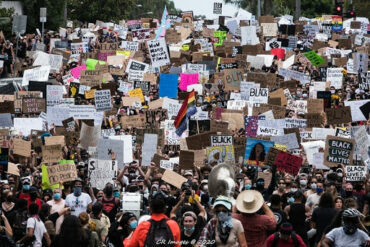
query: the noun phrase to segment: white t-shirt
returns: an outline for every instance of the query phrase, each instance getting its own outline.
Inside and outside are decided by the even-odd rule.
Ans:
[[[343,227],[338,227],[340,228],[335,228],[329,232],[326,236],[329,239],[334,242],[334,246],[337,247],[358,247],[365,243],[366,241],[370,239],[370,237],[363,231],[359,229],[357,229],[357,230],[354,234],[350,235],[345,234]]]
[[[27,230],[28,232],[28,228],[33,228],[34,230],[35,241],[33,243],[33,247],[42,247],[42,241],[44,233],[48,232],[47,231],[45,227],[43,222],[40,220],[35,219],[37,218],[31,217],[27,219]]]
[[[65,207],[65,203],[64,199],[60,199],[59,201],[55,201],[54,199],[47,201],[47,205],[48,203],[51,207],[50,215],[51,214],[58,212],[64,208]]]
[[[87,207],[92,201],[89,195],[83,192],[82,192],[80,196],[78,197],[76,197],[73,193],[68,195],[65,200],[65,205],[71,208],[71,214],[76,216],[78,217],[81,212],[85,212],[87,211]]]
[[[319,203],[319,202],[321,195],[319,195],[316,193],[309,195],[306,202],[306,205],[310,207],[312,211],[313,211],[313,210]]]

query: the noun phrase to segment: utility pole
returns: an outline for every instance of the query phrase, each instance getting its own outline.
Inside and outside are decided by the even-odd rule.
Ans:
[[[40,8],[40,21],[42,24],[42,43],[44,40],[44,24],[46,21],[46,13],[47,9],[45,8]]]
[[[257,0],[257,19],[258,21],[258,17],[262,16],[261,15],[261,0]]]
[[[301,0],[296,0],[296,20],[299,20],[301,13]]]

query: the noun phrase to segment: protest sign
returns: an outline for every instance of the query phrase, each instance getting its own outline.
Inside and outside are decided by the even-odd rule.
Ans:
[[[159,97],[166,97],[173,98],[177,98],[178,79],[178,75],[174,74],[162,74],[164,73],[160,74],[159,94]]]
[[[61,145],[61,147],[64,147],[65,145],[65,136],[48,136],[50,137],[45,137],[45,146],[56,145]]]
[[[312,51],[306,52],[304,54],[314,66],[318,66],[324,63],[324,59],[315,52],[311,50]]]
[[[134,51],[138,51],[139,49],[139,42],[123,41],[121,43],[121,48],[125,49],[123,50]]]
[[[365,180],[367,172],[367,168],[364,166],[347,166],[345,167],[346,171],[345,170],[346,177],[346,181],[356,182],[363,181]]]
[[[23,98],[22,101],[22,112],[26,114],[31,114],[40,113],[45,111],[45,99],[35,98]]]
[[[42,158],[43,162],[48,163],[56,163],[63,159],[63,153],[62,155],[61,145],[50,145],[46,146],[42,146]]]
[[[111,154],[114,152],[116,156],[116,159],[119,164],[122,164],[124,160],[124,141],[123,141],[119,139],[111,139],[99,138],[97,145],[98,159],[105,160],[111,160]]]
[[[295,149],[299,148],[299,144],[295,133],[292,133],[281,136],[274,136],[269,139],[275,143],[275,145],[278,144],[286,145],[288,150]]]
[[[352,164],[354,148],[354,140],[352,139],[338,137],[336,136],[328,135],[326,138],[324,162],[325,165],[329,167],[337,166],[339,164],[347,165],[351,165]]]
[[[47,168],[47,172],[50,185],[58,184],[60,181],[67,182],[74,181],[77,177],[77,173],[75,164],[73,163],[63,163],[65,164],[60,164],[49,166]]]
[[[368,159],[369,158],[368,153],[369,142],[369,138],[367,134],[366,127],[364,126],[360,126],[353,134],[353,136],[356,142],[356,149],[361,156],[362,160],[364,161]]]
[[[269,92],[268,88],[250,88],[249,99],[252,103],[254,103],[267,104],[268,100],[268,96]]]
[[[228,145],[226,146],[219,146],[207,147],[206,152],[207,157],[209,165],[214,166],[221,163],[231,163],[235,162],[235,155],[234,146],[232,145]]]
[[[194,168],[194,161],[195,155],[193,151],[188,151],[182,150],[181,152],[180,150],[179,161],[179,168],[182,169],[187,170],[191,169],[190,170]]]
[[[231,135],[212,135],[210,136],[211,140],[210,139],[211,146],[222,146],[233,145],[233,136]]]
[[[330,86],[336,87],[334,88],[339,89],[342,87],[342,80],[343,76],[342,72],[343,68],[328,68],[327,70],[327,74],[326,81],[330,81]]]
[[[80,146],[85,149],[88,149],[88,147],[96,147],[101,134],[101,130],[100,126],[90,126],[84,123],[82,123],[80,134]]]
[[[144,98],[142,91],[142,89],[140,88],[135,88],[137,89],[130,90],[128,93],[130,97],[139,97],[142,103],[145,101]]]
[[[158,136],[157,134],[146,134],[148,133],[144,134],[144,142],[142,148],[142,163],[141,161],[142,166],[149,166],[152,159],[157,150]]]
[[[242,70],[238,69],[230,69],[232,70],[227,69],[225,70],[224,71],[224,80],[225,90],[239,90],[241,81],[243,81],[243,74]]]
[[[213,14],[220,15],[222,15],[222,3],[216,2],[215,1],[213,8]]]
[[[303,160],[302,158],[283,151],[279,151],[276,156],[274,163],[275,164],[277,169],[282,171],[286,172],[295,176],[297,175],[302,164]]]
[[[168,160],[160,160],[160,168],[165,169],[171,170],[172,171],[174,167],[174,163],[172,161]]]
[[[149,49],[149,53],[151,57],[152,66],[157,67],[168,65],[170,62],[169,54],[168,53],[166,44],[165,39],[162,38],[162,39],[147,41],[148,49]]]
[[[189,74],[181,73],[180,76],[180,82],[179,87],[182,91],[186,91],[187,90],[187,86],[198,83],[199,74],[197,73]]]
[[[99,111],[111,110],[112,108],[111,98],[111,94],[110,90],[98,90],[100,91],[95,91],[95,102],[96,110]]]
[[[91,186],[96,188],[99,189],[103,189],[107,183],[114,183],[113,178],[117,176],[118,168],[118,161],[109,159],[110,160],[93,159],[89,159],[88,168],[88,173],[90,180]]]
[[[351,114],[352,120],[353,122],[362,121],[366,121],[366,119],[370,116],[364,116],[361,111],[361,107],[369,102],[370,102],[370,98],[366,100],[346,101],[344,101],[344,105],[346,106],[350,106],[351,110]]]
[[[17,138],[15,139],[13,139],[13,145],[14,147],[13,154],[19,155],[25,157],[30,157],[31,153],[31,141],[27,141]]]
[[[270,148],[274,146],[274,142],[266,141],[265,140],[251,139],[248,138],[246,144],[245,154],[244,159],[244,164],[246,165],[265,166],[265,158]]]
[[[131,115],[129,116],[122,116],[120,120],[122,128],[126,129],[127,128],[132,127],[136,127],[140,128],[141,127],[145,127],[145,125],[146,121],[145,116],[137,115]]]
[[[326,108],[325,111],[327,118],[328,125],[329,124],[335,124],[348,123],[352,122],[351,112],[351,108],[348,106],[344,107],[336,108]]]
[[[43,122],[41,118],[14,118],[14,127],[18,132],[18,133],[24,135],[22,136],[27,136],[31,134],[31,130],[43,130]]]
[[[179,174],[168,169],[167,168],[163,174],[162,179],[162,180],[180,189],[183,183],[187,181],[187,179]]]
[[[0,127],[12,127],[13,125],[11,115],[10,113],[0,113]]]
[[[22,82],[22,86],[28,86],[30,80],[35,81],[47,81],[50,71],[51,68],[50,65],[46,65],[48,66],[43,66],[31,69],[25,70],[23,76]]]

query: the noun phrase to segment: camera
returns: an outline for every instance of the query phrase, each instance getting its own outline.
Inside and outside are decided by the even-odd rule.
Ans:
[[[186,197],[187,196],[191,196],[192,193],[190,189],[184,189]]]

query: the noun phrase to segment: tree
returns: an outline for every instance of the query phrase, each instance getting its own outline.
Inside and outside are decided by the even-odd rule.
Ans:
[[[95,23],[96,19],[97,20],[108,22],[112,21],[113,22],[118,23],[120,20],[128,18],[133,9],[136,4],[137,0],[68,0],[67,8],[68,10],[68,19],[76,21],[86,22],[90,22]]]
[[[10,39],[10,38],[12,34],[12,17],[14,13],[15,9],[13,8],[8,9],[6,8],[0,8],[0,29],[3,33],[6,39]]]

